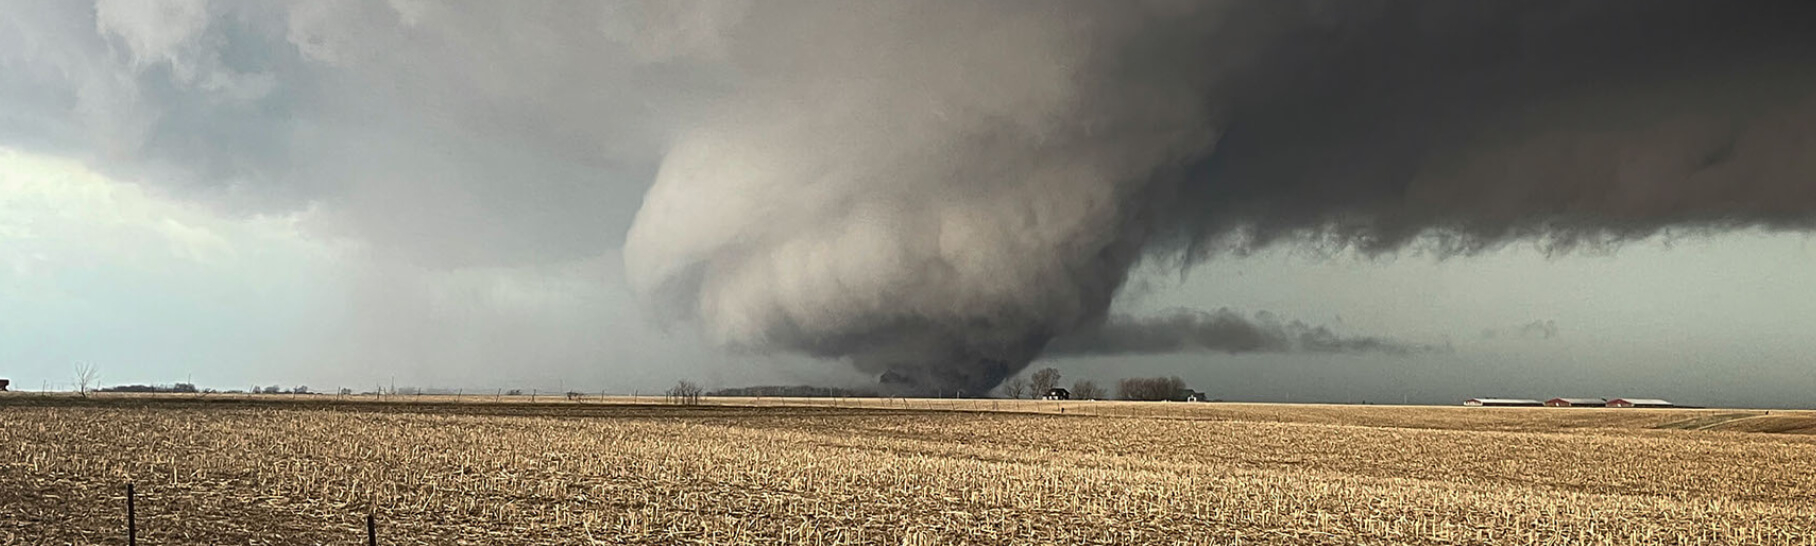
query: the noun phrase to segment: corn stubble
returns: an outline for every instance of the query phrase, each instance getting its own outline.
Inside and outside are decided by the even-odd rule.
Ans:
[[[1652,429],[1673,418],[1667,412],[1599,413],[1542,410],[1464,413],[1430,408],[1358,408],[1356,423],[1340,423],[1341,408],[1213,406],[1077,404],[1068,415],[780,407],[661,411],[609,405],[556,417],[534,411],[372,411],[368,408],[6,407],[0,421],[0,544],[122,543],[122,484],[137,483],[142,543],[362,544],[364,514],[376,513],[385,544],[1568,544],[1816,544],[1816,442],[1804,436]],[[1441,426],[1405,428],[1375,422],[1417,422],[1422,414]],[[1236,411],[1239,419],[1194,412]]]

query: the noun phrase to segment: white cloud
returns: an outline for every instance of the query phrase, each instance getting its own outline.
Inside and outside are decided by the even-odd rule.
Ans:
[[[195,203],[161,197],[140,185],[113,180],[75,161],[0,148],[0,262],[36,270],[100,263],[118,263],[161,267],[172,262],[189,262],[206,265],[252,267],[258,264],[231,262],[245,257],[237,249],[256,248],[266,252],[275,250],[314,256],[333,254],[338,243],[318,239],[301,229],[310,211],[272,216],[226,217]]]

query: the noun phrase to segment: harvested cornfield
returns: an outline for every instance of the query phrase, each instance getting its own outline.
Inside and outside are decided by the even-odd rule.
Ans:
[[[269,403],[142,399],[36,402],[33,397],[7,397],[0,407],[0,544],[124,544],[123,484],[136,483],[141,544],[363,544],[365,514],[375,514],[384,544],[1775,544],[1816,544],[1816,439],[1795,435],[1653,428],[1689,418],[1668,412],[1571,411],[1132,404],[1016,407],[1017,412],[863,408],[464,403]],[[1392,426],[1425,416],[1441,427]],[[1353,409],[1355,422],[1334,422]]]

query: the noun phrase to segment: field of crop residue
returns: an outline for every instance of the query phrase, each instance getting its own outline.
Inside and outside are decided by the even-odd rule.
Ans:
[[[1816,437],[1750,430],[1797,430],[1813,416],[1795,412],[1738,415],[1732,410],[1492,409],[1084,402],[850,401],[851,407],[810,407],[771,400],[760,406],[475,402],[382,403],[7,396],[0,406],[0,544],[125,544],[124,484],[135,483],[139,544],[364,544],[366,514],[373,513],[384,544],[1816,544]]]

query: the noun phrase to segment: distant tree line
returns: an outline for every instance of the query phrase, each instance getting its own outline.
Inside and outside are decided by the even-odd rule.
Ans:
[[[250,392],[256,394],[311,394],[312,392],[309,387],[302,385],[286,389],[277,385],[270,385],[262,388],[254,386]]]
[[[204,391],[198,389],[193,383],[177,383],[173,385],[146,385],[140,384],[122,385],[95,389],[95,392],[126,393],[199,393]]]
[[[820,387],[804,385],[781,385],[779,386],[758,386],[723,388],[710,392],[710,396],[741,397],[874,397],[878,395],[875,391],[848,389],[832,387]]]
[[[740,397],[878,397],[876,391],[804,385],[772,385],[723,388],[710,392],[693,382],[681,381],[664,393],[670,403],[687,405],[698,404],[703,396]],[[1180,377],[1125,378],[1117,382],[1114,398],[1143,401],[1185,400],[1194,393]],[[1003,382],[996,392],[1006,398],[1041,398],[1061,385],[1062,373],[1051,367],[1038,370],[1024,377],[1018,376]],[[212,389],[199,389],[195,384],[185,382],[166,385],[131,384],[92,389],[92,392],[123,393],[185,393],[202,394],[218,392]],[[1079,400],[1096,400],[1110,397],[1107,389],[1089,380],[1077,380],[1070,385],[1069,398]],[[226,393],[277,394],[315,394],[307,385],[285,388],[278,385],[256,386],[247,391],[230,390]],[[456,391],[440,392],[446,389],[421,389],[410,387],[397,387],[381,389],[395,395],[434,394],[452,394]],[[85,393],[96,375],[90,366],[78,368],[78,389]],[[520,389],[509,389],[508,396],[519,396],[525,393]],[[568,392],[568,399],[578,399],[582,393]],[[352,394],[352,389],[341,388],[337,391],[343,395]]]
[[[220,392],[213,389],[205,389],[199,388],[193,383],[181,382],[167,385],[161,384],[154,385],[140,384],[133,384],[94,388],[90,392],[113,393],[180,393],[203,394]],[[310,388],[302,385],[286,388],[275,385],[262,387],[254,386],[248,391],[231,390],[226,393],[277,394],[313,394]],[[351,393],[350,389],[340,389],[345,393]]]
[[[1182,400],[1191,393],[1185,381],[1176,376],[1171,377],[1135,378],[1126,378],[1119,381],[1117,388],[1119,398],[1126,400],[1155,401],[1170,400]]]

